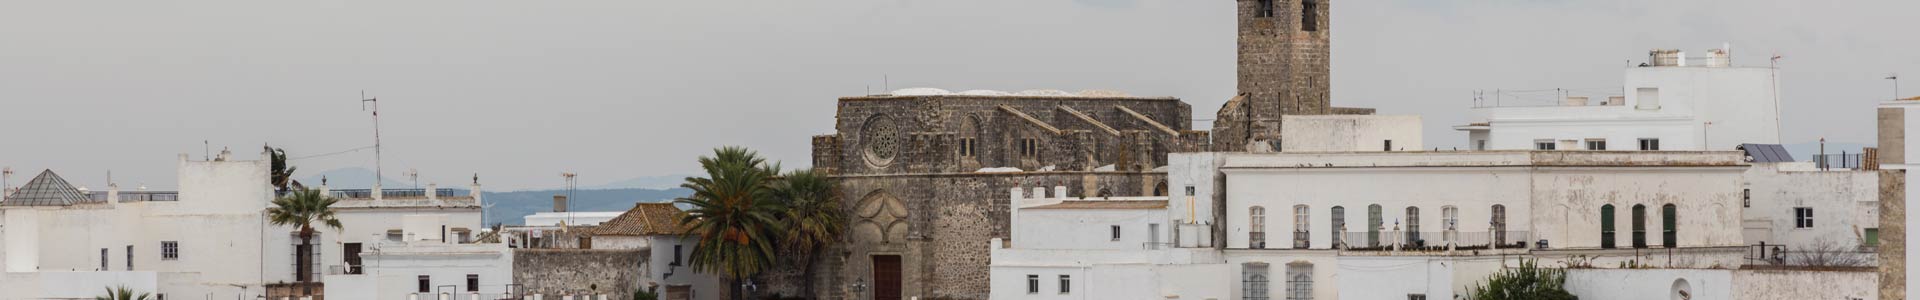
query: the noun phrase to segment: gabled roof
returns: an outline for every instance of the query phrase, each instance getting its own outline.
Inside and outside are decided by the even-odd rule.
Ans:
[[[45,170],[0,202],[0,206],[67,206],[84,203],[103,203],[103,201],[95,201],[50,170]]]
[[[1794,160],[1790,154],[1782,145],[1776,144],[1740,144],[1739,149],[1745,151],[1750,162],[1757,163],[1786,162],[1793,162]]]
[[[587,235],[606,236],[634,236],[657,235],[680,235],[686,232],[685,228],[679,224],[682,213],[680,209],[669,202],[660,203],[636,203],[635,207],[615,218],[603,223],[590,231]]]

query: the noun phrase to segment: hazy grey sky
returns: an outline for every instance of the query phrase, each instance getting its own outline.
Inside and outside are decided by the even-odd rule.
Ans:
[[[109,169],[121,184],[172,187],[176,154],[200,156],[203,139],[252,159],[263,142],[287,148],[297,157],[371,145],[371,125],[357,100],[362,89],[382,99],[386,174],[417,167],[425,181],[458,184],[477,171],[491,190],[559,186],[561,171],[579,172],[583,186],[640,176],[692,173],[696,157],[719,145],[747,145],[791,166],[808,165],[810,136],[831,132],[835,98],[881,89],[884,74],[893,88],[1119,90],[1137,95],[1181,97],[1191,104],[1197,118],[1209,119],[1234,90],[1234,10],[1229,0],[1112,0],[624,1],[13,1],[0,3],[0,164],[16,168],[15,184],[48,167],[81,184],[103,187]],[[1618,87],[1626,60],[1642,61],[1650,48],[1679,48],[1694,52],[1732,42],[1738,65],[1764,65],[1771,52],[1783,54],[1785,140],[1872,143],[1874,103],[1890,97],[1889,71],[1920,76],[1920,41],[1910,20],[1920,1],[1672,0],[1571,1],[1336,0],[1333,5],[1335,104],[1424,116],[1429,147],[1461,146],[1465,136],[1448,128],[1464,122],[1473,90]],[[373,165],[370,151],[295,161],[306,172]],[[1920,81],[1908,79],[1909,95],[1920,94]]]

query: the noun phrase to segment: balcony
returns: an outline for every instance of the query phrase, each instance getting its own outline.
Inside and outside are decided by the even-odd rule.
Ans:
[[[1461,250],[1502,249],[1524,249],[1530,232],[1523,231],[1469,232],[1451,231],[1421,232],[1346,232],[1335,235],[1337,248],[1353,251],[1434,251]]]

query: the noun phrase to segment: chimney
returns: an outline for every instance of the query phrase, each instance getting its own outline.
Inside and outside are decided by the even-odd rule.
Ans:
[[[553,212],[567,212],[567,204],[568,198],[564,195],[554,195],[553,199]]]

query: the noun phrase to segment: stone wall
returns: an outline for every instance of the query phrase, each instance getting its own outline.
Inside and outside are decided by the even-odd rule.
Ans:
[[[1166,152],[1204,150],[1205,132],[1188,131],[1191,121],[1189,105],[1173,98],[1044,96],[885,96],[841,98],[837,115],[835,135],[814,137],[815,166],[826,166],[838,174],[916,174],[970,172],[985,167],[1012,167],[1030,171],[1051,167],[1058,170],[1086,171],[1109,165],[1121,170],[1143,170],[1164,165]]]
[[[1238,0],[1238,49],[1237,88],[1244,101],[1230,101],[1224,108],[1215,123],[1213,151],[1242,151],[1246,142],[1279,139],[1282,115],[1312,115],[1362,112],[1349,109],[1336,109],[1331,106],[1330,79],[1330,0],[1270,0],[1271,7],[1262,7],[1261,1]]]
[[[854,292],[848,287],[855,282],[874,284],[872,258],[876,255],[900,255],[902,263],[903,297],[970,299],[987,299],[989,287],[989,241],[993,238],[1008,238],[1010,225],[1008,212],[1009,190],[1016,187],[1028,188],[1061,185],[1069,187],[1069,196],[1108,194],[1116,196],[1143,195],[1163,188],[1164,173],[1140,172],[1038,172],[880,176],[841,176],[839,187],[846,205],[852,210],[846,242],[822,254],[816,288],[823,298],[838,298]],[[771,290],[788,294],[797,287],[776,287]],[[847,299],[866,299],[867,294]]]
[[[633,292],[640,288],[643,266],[647,255],[641,250],[534,249],[513,249],[514,281],[526,293],[537,293],[549,295],[573,294],[606,294],[611,299],[630,299]]]
[[[1904,205],[1906,195],[1905,188],[1905,170],[1882,170],[1879,177],[1880,202],[1879,207],[1879,245],[1877,249],[1879,256],[1879,287],[1881,299],[1904,299],[1906,270],[1905,265],[1905,212]]]

